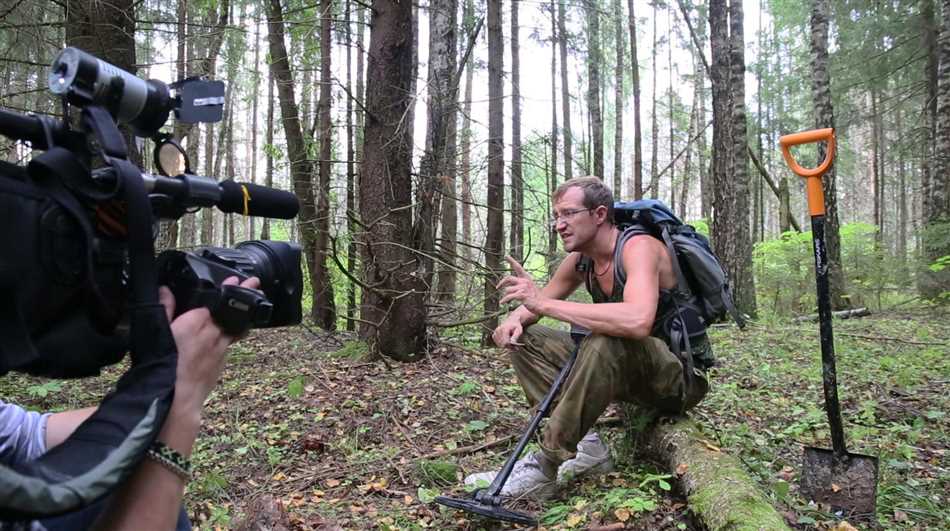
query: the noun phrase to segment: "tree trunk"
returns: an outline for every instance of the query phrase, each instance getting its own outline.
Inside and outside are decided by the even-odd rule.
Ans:
[[[937,46],[938,66],[937,100],[936,104],[933,171],[930,178],[929,189],[923,192],[928,195],[928,208],[925,213],[922,246],[925,263],[923,288],[921,292],[924,297],[932,299],[945,296],[950,290],[950,268],[946,267],[939,271],[932,271],[928,268],[933,262],[950,254],[950,242],[946,235],[950,222],[950,151],[950,0],[942,0],[942,25]]]
[[[899,186],[898,193],[898,223],[896,233],[897,240],[896,245],[896,255],[899,261],[902,265],[906,265],[907,251],[907,234],[909,221],[907,203],[906,162],[905,151],[903,148],[899,150],[898,171]],[[903,121],[902,110],[899,106],[896,110],[896,130],[903,131]]]
[[[752,316],[756,316],[756,298],[752,265],[752,244],[749,232],[749,188],[746,119],[744,99],[745,76],[743,11],[741,0],[731,0],[729,8],[731,91],[733,95],[732,105],[733,137],[730,146],[733,152],[731,176],[724,176],[726,181],[731,179],[734,192],[726,193],[727,200],[720,203],[726,205],[725,212],[727,218],[732,218],[733,223],[728,230],[720,224],[720,229],[729,232],[734,242],[726,245],[726,249],[731,249],[729,260],[734,262],[731,266],[730,277],[733,283],[737,308]]]
[[[473,199],[471,187],[472,178],[471,155],[471,142],[472,134],[471,121],[473,90],[473,84],[474,58],[468,57],[465,67],[465,92],[463,106],[462,128],[460,142],[460,148],[462,159],[460,167],[461,183],[462,223],[462,241],[461,252],[465,269],[470,269],[472,261],[471,249],[473,244],[471,217],[472,217]],[[465,27],[469,33],[473,30],[475,14],[473,0],[464,0],[463,15]]]
[[[428,288],[418,274],[419,265],[416,254],[411,250],[412,238],[412,185],[410,171],[412,156],[412,132],[405,120],[412,102],[413,42],[412,3],[389,0],[373,0],[371,12],[366,94],[366,118],[363,153],[364,157],[359,194],[362,222],[366,229],[362,234],[362,294],[360,336],[371,346],[371,352],[402,361],[416,361],[427,351],[426,302]]]
[[[628,8],[628,26],[631,44],[631,66],[634,102],[634,154],[632,188],[631,196],[636,200],[642,199],[643,193],[642,168],[643,164],[642,155],[642,136],[640,102],[640,87],[639,66],[637,46],[637,27],[634,4],[634,0],[627,0]]]
[[[317,215],[312,181],[313,177],[313,165],[307,155],[307,149],[300,120],[300,115],[294,91],[294,84],[284,39],[283,17],[279,0],[269,0],[268,36],[270,56],[270,70],[276,84],[283,126],[287,147],[287,158],[290,164],[290,173],[293,189],[300,202],[300,212],[297,219],[311,282],[315,292],[320,288],[314,273],[320,262],[317,250],[317,240],[314,228]]]
[[[669,84],[668,103],[669,128],[670,178],[670,198],[669,207],[675,209],[676,202],[675,197],[676,186],[675,175],[676,177],[675,166],[676,159],[675,142],[674,89],[675,77],[674,66],[672,60],[673,35],[672,26],[673,13],[671,4],[667,4],[667,16],[668,20],[667,39]]]
[[[355,246],[354,235],[355,229],[352,219],[357,213],[355,202],[355,136],[353,114],[354,85],[352,75],[352,35],[351,8],[354,3],[350,0],[345,0],[345,17],[344,44],[346,55],[346,87],[348,94],[346,98],[346,116],[345,120],[346,134],[346,208],[348,241],[347,250],[346,271],[349,276],[355,276]],[[346,315],[345,327],[346,331],[355,331],[356,301],[356,284],[351,281],[347,283],[345,316]],[[362,41],[360,40],[357,54],[362,52]],[[361,93],[354,96],[362,103]]]
[[[558,143],[557,96],[556,80],[557,76],[557,45],[558,41],[556,9],[557,0],[551,0],[551,43],[552,47],[551,64],[551,82],[552,110],[551,141],[551,160],[549,169],[548,198],[552,197],[558,185],[557,175]],[[549,276],[553,275],[557,262],[556,257],[558,236],[553,227],[548,227],[547,240],[548,245],[546,259]],[[550,215],[552,205],[549,198],[547,204],[547,214]]]
[[[360,105],[356,112],[356,128],[354,140],[355,148],[355,157],[359,164],[353,182],[354,194],[353,201],[349,204],[352,208],[348,214],[347,227],[349,242],[347,249],[347,266],[350,276],[354,278],[359,275],[358,258],[358,250],[357,246],[359,226],[357,222],[359,215],[358,192],[361,186],[364,169],[364,154],[365,94],[364,72],[365,42],[364,36],[366,5],[358,2],[357,15],[357,39],[358,43],[356,65],[356,98]],[[358,314],[356,286],[351,280],[348,290],[348,303],[354,317]],[[355,329],[356,322],[351,322]]]
[[[690,145],[694,136],[697,125],[697,108],[695,104],[698,100],[698,94],[700,89],[698,85],[694,85],[694,105],[690,113],[687,131],[687,140],[688,144],[686,149],[682,182],[682,187],[679,199],[680,203],[678,211],[679,215],[684,219],[688,219],[687,210],[688,205],[689,189],[691,182],[691,160],[692,146]]]
[[[331,71],[332,43],[332,0],[321,0],[321,68],[319,102],[320,152],[318,189],[316,191],[317,215],[315,221],[315,263],[311,276],[313,283],[312,315],[317,325],[328,331],[336,330],[336,309],[333,282],[327,263],[327,255],[329,248],[329,227],[331,215],[330,200],[331,173],[330,168],[332,153],[331,91],[334,83]]]
[[[612,5],[614,13],[614,32],[615,60],[614,83],[614,110],[615,120],[613,168],[613,186],[614,198],[618,200],[623,197],[622,178],[623,146],[623,88],[624,58],[623,39],[622,6],[620,0],[613,0]]]
[[[925,78],[927,86],[927,93],[922,114],[925,120],[924,139],[925,155],[922,159],[922,176],[921,212],[925,225],[930,218],[933,210],[930,188],[934,171],[935,155],[933,151],[936,137],[937,119],[938,81],[939,62],[937,42],[939,31],[935,16],[935,8],[933,0],[922,0],[921,9],[922,31],[921,30],[922,46],[926,52],[927,58],[925,65]]]
[[[645,458],[659,463],[671,474],[675,475],[681,491],[687,498],[691,512],[697,517],[703,528],[712,531],[764,530],[789,531],[790,529],[782,515],[778,513],[752,477],[748,474],[746,465],[726,452],[710,446],[708,437],[696,422],[687,417],[662,418],[656,419],[654,414],[626,404],[623,410],[627,419],[624,433],[628,448],[636,448],[637,454],[629,458],[638,460]]]
[[[588,31],[588,106],[590,115],[591,133],[591,144],[593,151],[593,174],[604,180],[604,149],[603,119],[601,107],[601,79],[600,72],[601,68],[600,19],[596,0],[586,0]]]
[[[213,122],[205,125],[205,174],[213,178],[218,179],[215,169],[215,156],[216,152],[215,139],[215,131]],[[201,227],[201,239],[202,245],[211,246],[215,246],[215,218],[221,215],[214,215],[214,209],[207,208],[202,210],[201,214],[202,218]]]
[[[251,144],[251,148],[248,154],[250,170],[250,179],[252,183],[257,183],[257,164],[258,142],[258,115],[260,95],[260,84],[263,82],[260,70],[260,20],[254,22],[254,64],[253,79],[254,85],[252,89],[252,105],[250,121]],[[247,226],[248,231],[247,238],[252,240],[256,231],[256,220],[254,216],[249,216]]]
[[[881,169],[879,163],[881,159],[879,155],[881,148],[880,128],[878,126],[878,115],[880,111],[878,105],[878,98],[876,90],[873,87],[870,94],[872,115],[871,116],[872,138],[872,177],[873,199],[873,221],[878,230],[875,235],[875,240],[876,244],[880,249],[883,235],[882,225],[883,221],[881,212],[882,206],[880,202],[881,194]]]
[[[658,134],[657,97],[657,55],[658,45],[657,22],[658,15],[656,3],[652,4],[653,10],[653,39],[651,51],[652,75],[652,91],[651,128],[652,137],[651,146],[651,176],[649,188],[645,193],[654,198],[659,196],[658,184],[659,180],[658,167],[658,149],[659,139]]]
[[[792,218],[790,211],[790,194],[788,184],[788,179],[783,175],[781,178],[779,186],[779,220],[780,232],[783,234],[791,229],[790,222]]]
[[[504,146],[503,97],[503,54],[504,48],[501,16],[502,0],[488,0],[488,11],[487,16],[489,55],[488,70],[489,114],[488,145],[487,233],[484,250],[485,256],[484,262],[487,272],[484,284],[484,315],[489,316],[495,314],[499,308],[499,296],[495,287],[500,271],[504,233],[503,223],[504,211]],[[488,346],[491,342],[491,334],[498,322],[497,316],[487,318],[483,330],[482,343]]]
[[[558,43],[560,51],[560,68],[562,103],[563,148],[564,152],[564,177],[567,181],[573,177],[573,139],[571,123],[571,111],[570,94],[568,81],[567,54],[566,8],[565,2],[558,2]]]
[[[235,179],[236,175],[233,135],[234,125],[233,117],[234,113],[232,107],[232,112],[228,113],[226,126],[227,138],[225,146],[225,150],[227,157],[226,175],[227,179]],[[228,214],[224,217],[227,221],[227,229],[225,232],[228,236],[224,246],[230,247],[235,245],[235,216],[232,214]]]
[[[265,185],[273,188],[274,166],[274,90],[275,80],[272,69],[268,69],[267,76],[267,108],[265,141],[267,145],[265,152],[266,163],[265,170]],[[265,217],[262,223],[262,229],[260,237],[266,240],[271,238],[271,223],[270,219]],[[212,228],[214,224],[210,224]]]
[[[707,139],[705,131],[699,138],[698,151],[698,168],[700,188],[700,211],[702,219],[711,222],[712,216],[712,204],[713,200],[712,179],[708,169],[708,165],[706,157],[707,145]],[[707,122],[705,81],[704,70],[697,69],[697,82],[700,88],[698,96],[697,125],[704,127]],[[700,11],[697,27],[697,39],[701,46],[706,39],[706,18],[708,14]],[[694,54],[700,59],[699,63],[705,66],[706,61],[703,49],[698,46]]]
[[[828,61],[828,43],[829,9],[828,0],[813,0],[811,17],[812,91],[816,128],[835,128],[835,123],[831,96],[830,77]],[[832,309],[842,310],[850,307],[846,293],[844,275],[842,270],[836,185],[836,169],[833,164],[824,175],[822,181],[825,206],[825,239]],[[818,158],[816,167],[825,159],[827,145],[820,143],[818,147]]]
[[[427,125],[425,153],[421,164],[420,181],[417,187],[419,196],[414,231],[414,248],[419,249],[423,277],[427,285],[431,285],[434,265],[436,226],[442,209],[454,211],[455,141],[457,109],[457,92],[455,82],[457,43],[457,2],[453,0],[434,0],[430,3],[429,26],[429,43]],[[440,254],[444,260],[451,259],[448,249],[454,247],[455,228],[443,227]],[[444,300],[452,299],[454,286],[446,286],[440,282],[438,286],[438,298]]]
[[[511,2],[511,33],[511,46],[512,126],[511,197],[511,224],[509,253],[515,260],[522,262],[524,255],[524,189],[522,159],[521,132],[520,56],[519,43],[519,2]]]
[[[744,101],[744,65],[742,13],[740,0],[733,0],[727,8],[725,0],[711,0],[709,7],[709,26],[711,30],[713,107],[714,144],[713,151],[714,211],[711,234],[713,246],[731,280],[737,308],[744,313],[755,315],[756,306],[751,261],[751,241],[749,233],[748,187]]]

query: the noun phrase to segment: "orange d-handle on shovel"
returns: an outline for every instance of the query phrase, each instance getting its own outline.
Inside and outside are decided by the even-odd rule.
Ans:
[[[835,153],[835,137],[833,128],[824,128],[781,136],[779,141],[785,161],[794,173],[806,179],[807,197],[810,216],[824,216],[825,210],[822,177],[831,166]],[[790,150],[792,146],[817,142],[827,140],[827,147],[825,157],[821,164],[815,168],[804,168],[798,164]]]

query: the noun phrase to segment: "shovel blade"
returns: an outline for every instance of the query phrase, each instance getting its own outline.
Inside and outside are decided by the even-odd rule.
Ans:
[[[878,472],[878,458],[871,456],[849,453],[840,458],[832,450],[810,447],[805,447],[803,459],[803,469],[800,486],[801,493],[807,498],[829,505],[836,511],[843,511],[848,516],[861,519],[873,519],[876,511],[876,496]]]

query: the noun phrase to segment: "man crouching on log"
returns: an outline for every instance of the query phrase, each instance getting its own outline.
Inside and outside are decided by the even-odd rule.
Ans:
[[[613,470],[610,450],[591,428],[612,401],[636,402],[663,412],[680,413],[698,404],[709,389],[704,372],[694,368],[694,377],[686,379],[683,365],[663,341],[651,336],[656,316],[670,313],[663,307],[671,298],[662,296],[677,285],[668,250],[660,240],[648,235],[625,236],[614,224],[612,191],[597,177],[581,177],[566,181],[554,192],[553,227],[558,233],[568,254],[547,284],[541,289],[514,259],[507,257],[514,274],[501,280],[497,287],[503,291],[502,304],[515,300],[521,303],[493,332],[494,343],[510,350],[512,366],[532,408],[538,405],[572,352],[574,343],[569,333],[535,324],[543,315],[591,330],[591,334],[582,341],[576,361],[540,438],[541,451],[528,454],[517,462],[500,495],[515,497],[528,496],[546,500],[557,492],[558,481]],[[586,282],[593,304],[563,300]],[[498,471],[473,474],[464,479],[467,484],[493,480]],[[615,271],[621,266],[626,272],[626,281],[623,285]],[[709,360],[697,358],[695,367],[709,366]],[[707,344],[693,350],[710,356]],[[620,263],[615,263],[616,245],[621,245]]]

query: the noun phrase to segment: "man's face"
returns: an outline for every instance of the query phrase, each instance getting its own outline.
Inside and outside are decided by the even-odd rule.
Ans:
[[[577,187],[572,187],[559,197],[554,206],[553,218],[554,227],[561,238],[565,251],[570,252],[575,251],[592,239],[597,231],[598,225],[594,215],[596,211],[585,207],[583,203],[583,190]]]

